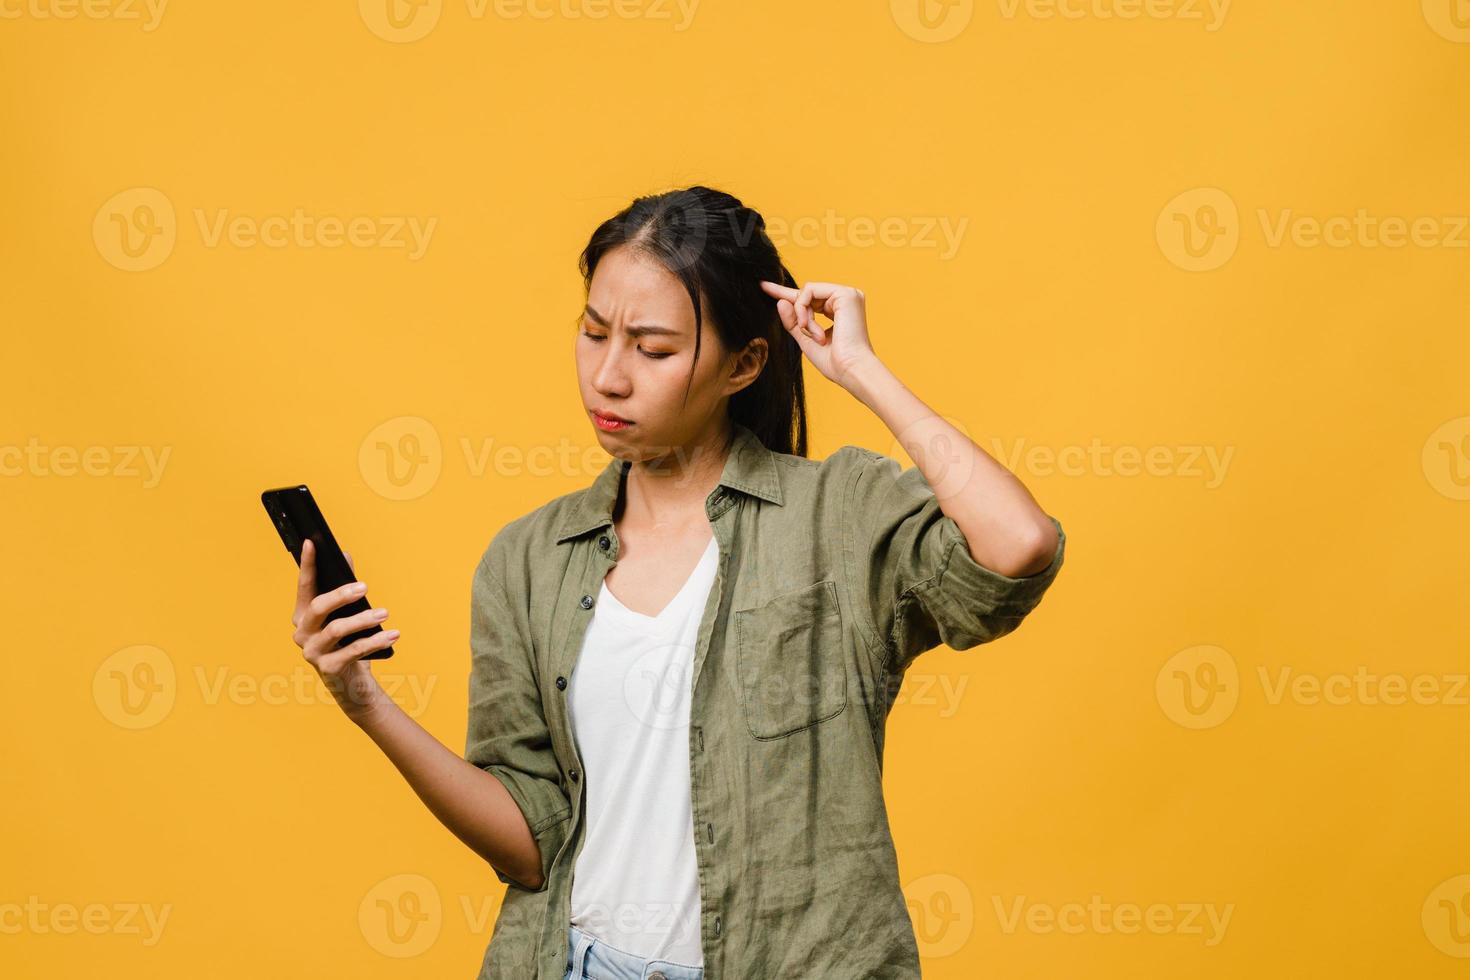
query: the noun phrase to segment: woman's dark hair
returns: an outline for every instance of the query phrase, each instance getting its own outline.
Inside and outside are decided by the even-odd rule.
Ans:
[[[683,282],[695,310],[695,362],[699,356],[703,297],[718,336],[727,350],[738,351],[754,338],[765,338],[769,350],[765,365],[757,379],[730,398],[729,417],[751,430],[770,451],[806,456],[807,426],[800,346],[780,322],[775,301],[758,284],[763,279],[794,287],[795,283],[766,232],[764,217],[730,194],[698,185],[638,198],[595,230],[580,257],[579,266],[588,290],[598,264],[613,248],[626,245],[656,260]]]

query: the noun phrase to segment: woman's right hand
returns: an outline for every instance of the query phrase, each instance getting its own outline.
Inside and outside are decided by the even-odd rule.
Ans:
[[[366,654],[390,646],[400,635],[398,630],[386,630],[374,633],[339,649],[334,649],[342,637],[383,622],[387,615],[387,609],[371,609],[326,623],[326,616],[333,611],[365,595],[366,587],[362,582],[351,583],[321,595],[316,594],[315,555],[313,543],[308,538],[302,544],[297,596],[292,622],[296,629],[293,638],[344,712],[354,721],[359,721],[388,699],[371,672],[370,663],[359,659]],[[352,558],[344,552],[351,568]]]

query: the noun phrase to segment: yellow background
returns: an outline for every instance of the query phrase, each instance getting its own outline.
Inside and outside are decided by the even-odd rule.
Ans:
[[[997,457],[1035,446],[1080,466],[1023,454],[1017,472],[1069,534],[1068,564],[1040,609],[1013,637],[963,653],[935,649],[914,665],[888,727],[887,798],[928,978],[1453,977],[1470,970],[1470,788],[1460,764],[1467,728],[1465,605],[1470,452],[1467,359],[1470,7],[1465,1],[1233,3],[1221,18],[1200,0],[1071,0],[1072,18],[1006,0],[915,10],[913,4],[701,2],[693,12],[645,0],[591,20],[585,6],[400,5],[397,28],[377,3],[169,3],[151,30],[142,4],[76,8],[61,0],[3,0],[0,24],[0,307],[6,351],[0,492],[7,664],[0,690],[0,973],[7,977],[473,977],[504,886],[427,811],[371,743],[330,704],[289,636],[295,569],[261,511],[261,489],[307,481],[403,640],[377,671],[447,746],[463,749],[470,572],[504,522],[590,480],[603,460],[576,393],[571,342],[582,293],[575,258],[595,225],[639,194],[699,182],[731,191],[767,215],[794,275],[863,287],[876,349],[912,389]],[[258,222],[295,213],[436,222],[423,255],[378,245],[244,244],[205,235],[222,213]],[[815,457],[850,443],[896,452],[878,418],[809,369]],[[1419,242],[1391,248],[1360,228],[1313,246],[1310,223],[1359,214],[1422,223]],[[1359,676],[1337,704],[1279,682]],[[405,492],[383,466],[405,448],[427,466]],[[534,469],[499,450],[591,449]],[[129,259],[117,220],[163,232]],[[1435,694],[1391,705],[1392,674]],[[1124,932],[1126,903],[1169,921]],[[1222,932],[1187,911],[1194,904],[1231,916]],[[1079,921],[1067,909],[1093,901],[1114,908]],[[965,228],[955,251],[924,230]],[[151,937],[142,909],[169,916]]]

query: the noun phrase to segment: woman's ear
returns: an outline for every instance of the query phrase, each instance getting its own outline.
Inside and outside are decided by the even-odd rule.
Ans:
[[[754,338],[735,356],[728,380],[733,387],[729,394],[733,394],[754,382],[764,368],[769,351],[765,338]]]

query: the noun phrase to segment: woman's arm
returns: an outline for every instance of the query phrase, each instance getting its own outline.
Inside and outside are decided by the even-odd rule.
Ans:
[[[354,720],[382,750],[429,809],[452,833],[494,867],[533,890],[541,887],[541,855],[523,814],[500,780],[490,773],[466,761],[435,738],[383,693]]]
[[[855,287],[812,281],[799,290],[763,280],[763,290],[777,300],[777,308],[784,325],[819,371],[875,412],[904,447],[932,489],[943,514],[952,519],[964,535],[971,557],[979,564],[1009,577],[1025,577],[1047,568],[1060,542],[1056,527],[1018,478],[961,432],[927,406],[895,376],[873,351],[868,335],[864,294]],[[832,318],[831,334],[814,320],[814,312]]]
[[[386,610],[370,610],[326,622],[328,613],[364,595],[367,587],[358,581],[317,596],[315,588],[315,545],[308,539],[302,545],[293,638],[346,715],[369,735],[395,765],[434,815],[454,834],[501,873],[535,890],[543,883],[541,854],[522,811],[498,777],[453,753],[411,718],[387,695],[362,657],[370,651],[388,646],[399,636],[397,630],[379,631],[336,650],[340,638],[385,621]]]
[[[1026,577],[1049,566],[1059,544],[1056,527],[1018,478],[945,419],[928,407],[874,355],[854,365],[847,375],[845,388],[878,415],[894,434],[932,488],[940,508],[962,530],[971,555],[977,563],[1010,577]]]

